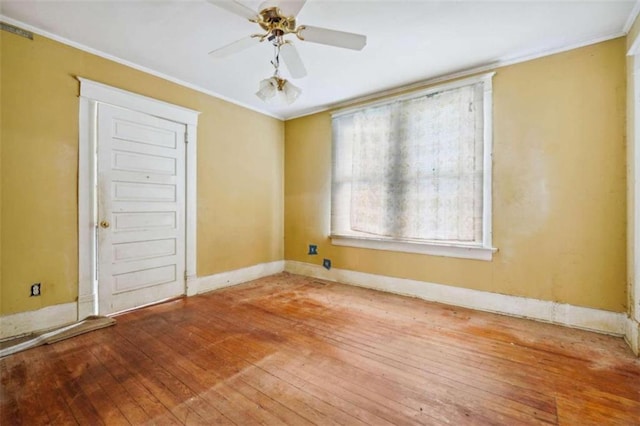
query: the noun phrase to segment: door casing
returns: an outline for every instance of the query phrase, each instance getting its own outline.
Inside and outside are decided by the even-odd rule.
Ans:
[[[180,123],[186,125],[187,137],[186,151],[185,226],[185,265],[186,269],[185,292],[188,296],[195,294],[196,270],[196,182],[197,123],[199,112],[113,87],[81,77],[76,77],[80,82],[78,204],[78,259],[79,263],[78,290],[78,321],[98,313],[98,283],[96,274],[97,256],[97,235],[96,230],[98,225],[97,210],[97,116],[98,104],[102,103],[124,108]]]

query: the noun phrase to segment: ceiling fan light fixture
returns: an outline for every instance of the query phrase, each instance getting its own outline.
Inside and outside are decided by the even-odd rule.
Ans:
[[[283,89],[280,92],[284,94],[284,99],[287,105],[289,105],[296,101],[301,93],[301,89],[288,81],[285,81]]]
[[[266,40],[274,47],[274,57],[271,63],[274,68],[274,76],[261,80],[256,96],[266,103],[274,105],[289,105],[296,101],[302,90],[285,79],[280,78],[279,70],[280,62],[280,53],[292,79],[306,77],[307,72],[294,44],[284,38],[291,33],[302,41],[305,41],[355,50],[361,50],[366,44],[366,36],[362,35],[312,26],[298,25],[296,21],[296,16],[308,0],[266,0],[260,6],[260,12],[255,11],[236,0],[207,0],[215,5],[259,25],[265,33],[251,35],[208,53],[214,58],[222,58],[250,47]]]
[[[269,104],[278,105],[290,105],[298,98],[301,93],[301,89],[291,83],[287,79],[282,79],[276,76],[272,76],[259,82],[259,90],[255,93],[261,100]]]

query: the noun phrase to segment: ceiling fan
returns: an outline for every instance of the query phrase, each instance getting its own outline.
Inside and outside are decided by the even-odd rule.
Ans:
[[[297,25],[296,16],[308,0],[267,0],[260,5],[258,12],[235,0],[208,0],[210,3],[259,25],[263,33],[250,35],[208,53],[213,58],[223,58],[246,49],[266,40],[274,46],[274,58],[271,62],[275,69],[275,73],[271,78],[263,80],[260,85],[260,89],[256,94],[266,102],[279,97],[287,103],[294,102],[301,90],[279,76],[279,65],[281,56],[292,78],[301,78],[307,75],[306,69],[293,43],[283,37],[289,34],[294,34],[299,40],[355,50],[362,50],[366,44],[366,36],[352,33],[305,25]]]

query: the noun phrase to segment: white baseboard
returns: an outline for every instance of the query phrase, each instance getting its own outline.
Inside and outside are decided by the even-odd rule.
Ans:
[[[194,293],[202,293],[239,284],[285,271],[296,274],[349,284],[456,306],[549,322],[565,326],[625,337],[633,351],[638,354],[640,347],[640,324],[625,314],[553,302],[481,291],[445,285],[339,269],[326,270],[322,266],[294,261],[275,261],[194,279],[192,288]],[[78,303],[67,303],[47,307],[34,311],[21,312],[0,317],[0,340],[74,323],[78,318]]]
[[[283,272],[285,261],[274,261],[271,262],[259,264],[248,267],[197,278],[193,285],[193,294],[198,294],[226,287],[232,286],[267,276]]]
[[[67,303],[47,307],[37,310],[7,315],[0,317],[0,340],[16,337],[38,331],[46,330],[74,323],[78,320],[78,303]],[[282,272],[284,268],[284,261],[275,261],[203,277],[189,277],[187,289],[188,295],[192,295],[239,284],[270,275]],[[87,312],[92,311],[93,296],[87,296],[80,301],[80,306]]]
[[[634,319],[627,317],[625,324],[626,328],[625,333],[625,339],[635,355],[640,356],[640,323]]]
[[[94,293],[86,295],[78,295],[78,312],[77,319],[84,319],[91,315],[95,315],[97,312],[97,308],[96,304],[97,300],[97,296]]]
[[[38,310],[22,312],[14,314],[5,315],[0,318],[0,340],[22,335],[37,331],[45,330],[73,323],[78,320],[78,307],[76,302],[61,304],[49,306]]]
[[[285,271],[292,273],[374,289],[397,294],[411,296],[430,301],[496,313],[548,322],[565,326],[619,336],[626,335],[627,314],[619,313],[529,298],[494,293],[452,286],[339,269],[326,270],[323,266],[294,261],[285,261]]]

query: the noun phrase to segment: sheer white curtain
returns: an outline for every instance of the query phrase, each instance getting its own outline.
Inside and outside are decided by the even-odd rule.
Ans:
[[[334,152],[332,206],[332,234],[390,238],[404,240],[431,240],[465,242],[480,242],[482,238],[483,151],[483,91],[482,82],[466,86],[362,109],[351,113],[335,116],[333,120]]]

